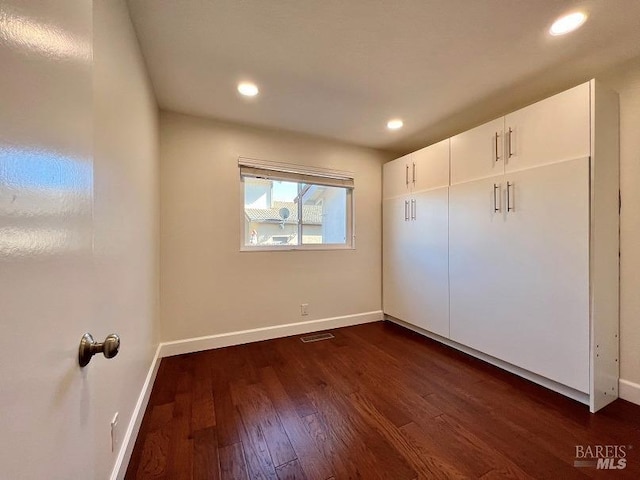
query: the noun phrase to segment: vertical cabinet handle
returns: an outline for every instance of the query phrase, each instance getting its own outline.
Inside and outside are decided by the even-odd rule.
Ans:
[[[514,185],[513,183],[509,182],[507,182],[507,187],[506,191],[507,197],[507,212],[512,211],[514,211],[515,203],[511,196],[511,189]]]
[[[416,201],[417,200],[413,199],[411,201],[411,219],[414,220],[416,219],[416,210],[417,208]]]
[[[409,165],[407,164],[404,166],[406,167],[405,174],[405,178],[406,186],[410,185],[409,184]]]
[[[497,162],[500,160],[499,151],[499,133],[496,131],[494,139],[495,141],[495,162]]]
[[[508,158],[510,158],[513,156],[512,143],[512,139],[513,131],[511,127],[509,127],[508,134]]]
[[[409,219],[409,204],[408,200],[405,200],[404,203],[404,211],[405,215],[404,217],[405,221],[408,221]]]
[[[414,161],[412,164],[412,182],[415,187],[416,179],[416,165]]]
[[[494,209],[494,213],[502,211],[501,210],[501,208],[499,200],[500,186],[500,185],[494,183],[493,188],[493,195]]]

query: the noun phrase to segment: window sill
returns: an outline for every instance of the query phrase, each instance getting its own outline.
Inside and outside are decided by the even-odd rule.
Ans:
[[[321,245],[289,246],[291,245],[275,246],[271,245],[269,246],[258,246],[254,247],[244,246],[240,247],[240,252],[286,252],[297,251],[301,252],[308,251],[325,251],[348,250],[355,250],[355,246],[349,245]]]

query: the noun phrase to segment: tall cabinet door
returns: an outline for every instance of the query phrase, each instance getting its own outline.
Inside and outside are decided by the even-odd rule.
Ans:
[[[383,309],[385,313],[400,319],[407,318],[411,298],[408,288],[408,277],[406,273],[410,266],[410,209],[410,201],[408,196],[384,199],[383,206]]]
[[[410,223],[408,243],[410,255],[406,269],[406,288],[410,299],[408,312],[403,319],[415,325],[445,337],[449,338],[449,303],[448,280],[448,186],[419,193],[412,196],[413,206],[412,215],[413,219]]]
[[[505,188],[504,177],[500,176],[450,186],[449,215],[449,262],[450,284],[450,331],[451,339],[481,351],[495,355],[500,344],[500,323],[495,315],[502,307],[503,296],[502,285],[504,276],[509,274],[503,261],[504,239],[506,231],[506,216],[502,196]]]
[[[509,210],[502,246],[502,277],[498,283],[501,294],[501,305],[496,311],[493,328],[494,336],[490,338],[485,351],[528,370],[587,393],[589,386],[589,158],[583,158],[505,175],[509,188]]]

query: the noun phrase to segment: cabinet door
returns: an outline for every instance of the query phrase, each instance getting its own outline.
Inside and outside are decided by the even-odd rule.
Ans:
[[[505,267],[503,255],[506,227],[506,214],[501,196],[504,191],[504,176],[499,176],[450,186],[449,231],[450,309],[450,337],[455,341],[495,356],[498,351],[497,346],[502,342],[498,317],[503,299],[502,279],[510,272]]]
[[[409,154],[387,163],[383,165],[383,198],[388,198],[400,195],[408,194],[411,190],[413,186],[412,179],[412,154]]]
[[[506,230],[502,242],[502,277],[498,283],[501,294],[501,301],[492,324],[493,335],[486,346],[487,352],[526,369],[586,393],[589,385],[589,159],[584,158],[506,175],[506,180],[509,184],[509,202],[513,210],[507,214]]]
[[[511,172],[535,166],[586,157],[590,155],[590,83],[586,83],[524,108],[506,116],[505,129],[507,133],[506,144],[506,172]],[[512,132],[508,133],[510,127]]]
[[[504,140],[503,135],[504,117],[495,120],[462,133],[451,138],[450,142],[451,154],[451,185],[455,184],[502,174],[504,170]]]
[[[448,280],[448,186],[423,192],[412,195],[413,207],[413,219],[410,223],[407,254],[408,252],[406,288],[409,296],[407,317],[403,320],[442,336],[449,338],[449,303]]]
[[[436,188],[445,187],[449,185],[449,139],[444,140],[412,153],[411,172],[410,180],[414,181],[413,191],[419,191]]]
[[[410,236],[409,231],[409,196],[404,196],[383,200],[383,309],[384,313],[403,320],[407,319],[408,306],[410,299],[409,292],[406,286],[408,281],[407,270],[410,266],[408,253]]]

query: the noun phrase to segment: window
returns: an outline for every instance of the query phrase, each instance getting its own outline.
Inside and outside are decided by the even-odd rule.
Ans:
[[[243,212],[241,250],[269,250],[353,248],[353,176],[349,173],[287,164],[240,158],[239,163],[243,197]]]

